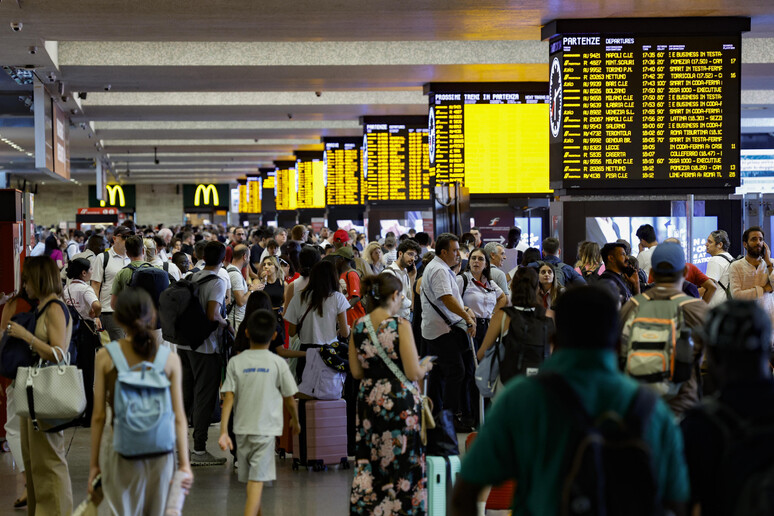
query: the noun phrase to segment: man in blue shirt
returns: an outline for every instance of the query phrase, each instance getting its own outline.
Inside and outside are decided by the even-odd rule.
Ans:
[[[478,437],[465,457],[454,491],[453,514],[463,515],[476,514],[477,499],[486,486],[499,484],[514,478],[518,485],[512,505],[513,515],[558,515],[564,482],[575,450],[572,446],[575,422],[565,407],[551,400],[537,377],[518,377],[510,382],[495,400]],[[558,299],[556,317],[555,353],[542,365],[541,374],[551,372],[560,375],[577,395],[592,421],[609,412],[625,417],[640,385],[619,372],[615,348],[618,338],[617,304],[610,294],[596,287],[569,290]],[[642,438],[649,448],[658,501],[678,514],[683,514],[684,504],[689,498],[688,474],[683,455],[682,436],[667,405],[658,398],[646,423]]]
[[[542,241],[542,249],[543,261],[552,265],[558,271],[562,273],[558,277],[559,282],[562,286],[567,287],[573,286],[586,285],[586,282],[582,275],[571,266],[562,262],[559,257],[560,251],[560,245],[559,240],[553,237],[548,237]],[[528,265],[538,269],[537,263],[532,263]]]

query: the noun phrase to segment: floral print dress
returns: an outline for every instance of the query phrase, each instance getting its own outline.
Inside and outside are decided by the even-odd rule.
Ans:
[[[421,415],[419,398],[414,396],[395,376],[379,356],[369,337],[364,320],[368,315],[356,322],[354,329],[354,339],[359,361],[364,371],[364,377],[361,381],[357,404],[356,441],[356,463],[350,502],[350,512],[354,515],[424,515],[426,511],[426,488],[425,457],[420,435]],[[391,317],[383,321],[376,330],[377,336],[388,357],[403,371],[399,354],[398,317]]]

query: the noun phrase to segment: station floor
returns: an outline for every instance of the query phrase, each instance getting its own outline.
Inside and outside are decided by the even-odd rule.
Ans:
[[[272,486],[265,488],[263,498],[263,516],[288,515],[341,516],[349,513],[349,496],[353,471],[332,467],[322,473],[302,470],[292,471],[292,458],[288,456],[284,460],[277,457],[277,479]],[[217,444],[219,426],[210,426],[209,433],[208,450],[215,455],[229,457],[225,466],[194,467],[195,483],[186,500],[183,513],[187,515],[238,515],[243,513],[245,498],[245,485],[239,482],[229,452],[221,452]],[[85,500],[89,467],[90,429],[77,428],[65,431],[66,443],[71,445],[67,456],[73,488],[74,506]],[[9,453],[0,453],[0,485],[4,486],[0,491],[0,515],[26,514],[26,510],[12,508],[14,500],[22,491],[24,485]],[[465,435],[459,434],[461,453],[464,449]],[[104,503],[100,507],[100,516],[109,514]],[[508,513],[488,512],[491,516]]]

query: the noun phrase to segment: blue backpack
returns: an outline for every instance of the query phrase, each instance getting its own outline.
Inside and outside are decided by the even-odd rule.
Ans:
[[[174,450],[176,441],[175,424],[175,417],[172,407],[169,380],[163,370],[171,350],[165,346],[159,346],[153,364],[144,361],[130,368],[118,342],[114,341],[105,346],[116,368],[118,375],[114,391],[114,450],[125,458],[140,458],[169,453]]]

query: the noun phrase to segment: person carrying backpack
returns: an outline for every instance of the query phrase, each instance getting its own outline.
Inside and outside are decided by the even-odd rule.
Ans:
[[[586,285],[586,281],[580,273],[575,270],[572,266],[562,262],[559,256],[560,252],[560,244],[558,239],[553,237],[548,237],[542,241],[542,251],[543,261],[553,266],[556,270],[556,275],[560,286],[565,287]],[[539,263],[535,262],[528,265],[536,268]]]
[[[100,472],[105,500],[113,514],[163,514],[170,485],[175,471],[175,449],[179,463],[176,469],[186,476],[182,483],[184,490],[190,489],[193,479],[188,451],[187,424],[182,395],[182,371],[180,358],[167,347],[158,345],[154,335],[156,312],[149,294],[140,288],[125,290],[119,294],[114,313],[116,321],[124,330],[126,337],[112,342],[97,353],[95,371],[95,403],[92,417],[91,454],[88,486],[89,494],[93,492],[92,483]],[[106,421],[106,408],[109,403],[113,414],[111,435],[102,454],[101,443]]]
[[[774,500],[771,488],[774,478],[774,383],[769,365],[771,324],[768,315],[753,301],[732,300],[711,310],[703,331],[707,351],[709,370],[719,387],[719,394],[707,400],[704,404],[689,411],[681,424],[685,441],[685,453],[689,471],[692,509],[699,505],[703,516],[738,515],[754,516],[774,514]]]
[[[683,456],[682,436],[666,404],[645,387],[619,372],[615,350],[618,340],[618,304],[611,294],[595,286],[570,289],[558,300],[556,310],[556,333],[554,353],[543,365],[538,375],[520,379],[501,392],[489,411],[477,437],[463,459],[461,471],[454,488],[451,515],[477,515],[477,501],[484,488],[513,479],[519,484],[511,506],[514,516],[533,515],[579,514],[576,509],[587,508],[582,514],[653,515],[667,507],[680,514],[690,495],[687,470]]]
[[[651,270],[655,281],[654,286],[645,293],[632,297],[621,309],[622,332],[621,345],[621,361],[627,374],[656,388],[678,417],[686,410],[699,402],[700,387],[698,374],[703,354],[702,338],[695,333],[702,325],[708,309],[708,305],[699,299],[685,295],[681,288],[686,270],[685,254],[681,245],[670,241],[658,245],[652,254]]]

